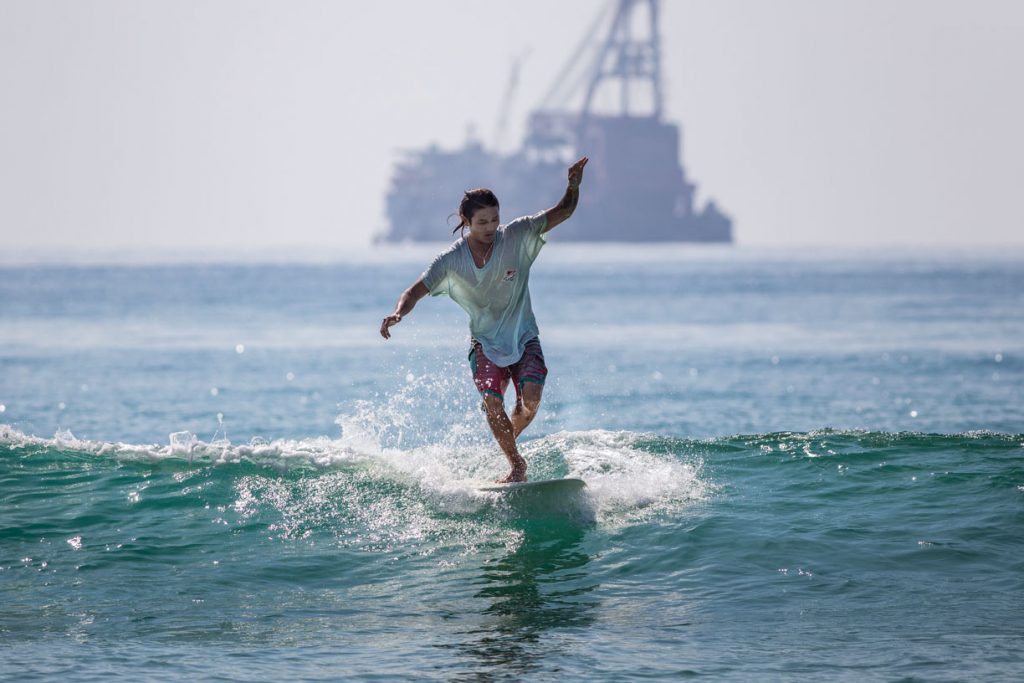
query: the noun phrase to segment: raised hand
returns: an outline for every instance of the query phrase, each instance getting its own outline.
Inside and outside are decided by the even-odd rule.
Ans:
[[[583,157],[571,166],[568,171],[568,184],[571,189],[578,189],[583,177],[583,169],[589,160],[589,157]]]

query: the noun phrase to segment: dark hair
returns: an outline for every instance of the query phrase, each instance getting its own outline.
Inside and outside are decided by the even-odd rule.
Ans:
[[[478,188],[465,191],[459,207],[459,216],[460,220],[453,230],[453,233],[464,227],[468,226],[475,212],[480,209],[492,207],[499,207],[499,203],[497,197],[490,189],[484,188]]]

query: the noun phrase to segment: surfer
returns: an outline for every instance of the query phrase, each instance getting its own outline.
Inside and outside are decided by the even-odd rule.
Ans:
[[[418,280],[400,295],[394,311],[383,319],[379,332],[386,339],[391,338],[390,328],[410,313],[418,301],[427,295],[447,295],[462,307],[470,317],[471,346],[469,360],[475,384],[482,397],[489,427],[511,466],[511,471],[500,483],[526,481],[527,464],[517,449],[516,439],[537,415],[547,371],[538,335],[539,331],[532,310],[528,285],[529,270],[547,239],[546,234],[573,214],[579,200],[579,188],[588,158],[584,156],[568,169],[568,186],[562,199],[553,207],[530,216],[519,217],[506,225],[500,225],[498,199],[491,190],[483,188],[465,191],[458,212],[460,221],[453,231],[462,231],[462,237],[437,256]],[[518,397],[511,415],[505,412],[504,393],[511,379]]]

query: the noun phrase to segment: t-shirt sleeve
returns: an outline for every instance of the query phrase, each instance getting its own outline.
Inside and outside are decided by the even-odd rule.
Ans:
[[[445,295],[449,294],[448,257],[451,252],[443,252],[437,256],[427,269],[423,273],[421,277],[423,284],[428,290],[431,296]]]
[[[526,256],[531,263],[534,261],[547,240],[545,229],[547,223],[546,218],[546,211],[541,211],[533,215],[521,217],[509,224],[507,230],[513,233],[522,245]]]

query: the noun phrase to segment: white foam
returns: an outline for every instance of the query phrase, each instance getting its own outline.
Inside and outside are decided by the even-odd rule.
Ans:
[[[247,462],[281,471],[304,467],[323,470],[356,468],[376,481],[393,481],[424,493],[424,502],[445,513],[470,514],[494,504],[497,495],[479,491],[480,486],[504,474],[507,465],[495,443],[453,429],[440,442],[405,448],[382,444],[381,426],[365,409],[354,416],[338,417],[345,430],[341,438],[319,437],[268,441],[258,438],[238,446],[220,438],[206,443],[187,430],[170,433],[167,445],[80,440],[69,430],[62,430],[49,439],[24,434],[9,426],[0,426],[0,444],[10,448],[60,449],[81,454],[142,461],[184,461],[194,465],[222,465]],[[642,442],[660,440],[656,435],[597,430],[580,432],[562,432],[521,443],[532,479],[575,477],[587,482],[586,492],[598,523],[616,525],[666,514],[676,514],[709,494],[710,486],[701,476],[701,459],[677,453],[652,453],[644,450]],[[402,440],[391,432],[384,435],[387,439]],[[465,418],[480,421],[479,413]]]
[[[233,445],[226,439],[215,439],[210,442],[204,442],[188,431],[171,432],[168,445],[152,444],[136,444],[78,439],[69,429],[58,430],[52,439],[25,434],[7,425],[0,425],[0,444],[12,449],[56,449],[70,451],[85,455],[105,456],[123,460],[157,461],[186,459],[197,463],[218,465],[246,461],[280,470],[300,466],[326,468],[365,460],[365,455],[352,450],[337,440],[324,437],[295,440],[282,439],[271,442],[258,438],[247,444]]]
[[[662,437],[619,431],[592,430],[583,432],[563,432],[540,439],[523,448],[527,455],[532,451],[544,450],[561,454],[567,468],[566,476],[581,478],[587,483],[587,490],[594,502],[599,522],[614,524],[631,522],[657,515],[679,513],[684,507],[705,499],[711,490],[709,484],[701,478],[702,461],[698,458],[686,458],[674,453],[656,454],[645,451],[639,447],[641,441],[656,441]]]

